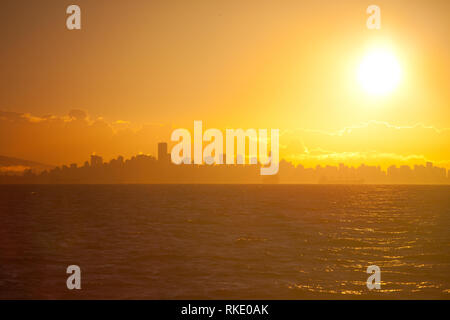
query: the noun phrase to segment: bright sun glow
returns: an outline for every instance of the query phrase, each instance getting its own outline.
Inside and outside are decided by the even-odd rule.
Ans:
[[[364,90],[370,94],[377,95],[384,95],[395,89],[400,81],[401,77],[401,68],[395,56],[390,52],[386,50],[375,50],[368,53],[361,62],[358,72],[358,80]]]

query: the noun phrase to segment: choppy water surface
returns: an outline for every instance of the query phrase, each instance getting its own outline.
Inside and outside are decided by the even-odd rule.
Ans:
[[[100,185],[30,186],[0,186],[0,298],[140,298],[144,299],[249,298],[273,299],[346,298],[396,299],[401,298],[450,298],[450,186],[399,186],[249,185]],[[82,272],[82,290],[66,290],[66,267],[72,264],[80,265]],[[373,263],[381,268],[382,290],[369,291],[366,286],[366,268]]]

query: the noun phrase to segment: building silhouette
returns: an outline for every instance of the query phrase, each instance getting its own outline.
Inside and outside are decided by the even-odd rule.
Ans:
[[[100,156],[98,156],[94,154],[92,155],[91,156],[91,167],[101,167],[103,164],[103,158]]]
[[[158,161],[162,163],[169,163],[171,158],[169,153],[168,152],[168,147],[167,143],[163,142],[159,143],[158,144]]]
[[[336,184],[450,184],[450,170],[434,166],[431,162],[411,167],[406,165],[398,166],[393,165],[388,167],[386,171],[382,170],[380,166],[371,166],[363,164],[357,167],[350,167],[342,163],[337,166],[317,166],[313,168],[306,168],[300,164],[296,165],[285,160],[280,161],[278,174],[274,176],[260,176],[261,163],[243,164],[212,164],[212,159],[204,159],[208,162],[201,165],[193,164],[189,157],[185,158],[182,164],[178,165],[171,163],[167,143],[161,141],[158,145],[158,157],[156,158],[150,155],[140,154],[125,160],[121,155],[106,163],[101,156],[93,154],[90,158],[90,164],[87,160],[82,167],[72,162],[69,166],[65,165],[41,172],[35,172],[30,169],[26,170],[20,175],[7,173],[0,174],[0,183],[135,183],[253,183]],[[224,159],[226,155],[221,153],[220,158]]]

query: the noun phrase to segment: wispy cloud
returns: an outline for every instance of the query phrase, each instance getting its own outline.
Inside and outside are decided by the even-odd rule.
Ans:
[[[167,124],[151,123],[137,126],[125,119],[121,119],[109,122],[101,117],[91,117],[85,110],[72,110],[64,116],[50,115],[37,116],[32,114],[0,111],[0,147],[3,154],[47,163],[58,164],[73,162],[81,163],[94,152],[102,155],[107,159],[120,155],[131,156],[140,152],[148,154],[156,154],[156,146],[158,142],[169,141],[173,127]],[[378,164],[403,163],[411,164],[432,161],[448,167],[450,163],[450,128],[438,128],[420,123],[404,126],[381,121],[369,121],[333,131],[318,130],[301,128],[280,128],[280,153],[283,158],[308,165],[323,164],[332,164],[337,162]]]

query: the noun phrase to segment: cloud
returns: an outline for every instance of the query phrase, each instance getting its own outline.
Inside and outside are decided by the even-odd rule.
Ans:
[[[401,126],[379,121],[369,121],[356,125],[347,127],[334,131],[329,131],[301,129],[286,130],[280,139],[283,144],[284,156],[295,161],[340,161],[347,162],[352,160],[362,162],[367,161],[371,163],[381,162],[386,163],[390,161],[394,163],[415,163],[427,161],[433,161],[437,163],[448,163],[450,158],[450,128],[437,128],[419,123],[411,126]]]
[[[68,115],[69,115],[70,118],[77,120],[86,120],[87,118],[87,113],[85,111],[77,109],[74,109],[70,111]]]
[[[72,162],[81,163],[88,159],[93,152],[103,156],[106,160],[119,156],[129,157],[140,152],[156,155],[158,142],[168,141],[174,128],[169,124],[150,123],[137,127],[125,119],[109,122],[102,118],[92,118],[85,110],[75,109],[63,116],[50,115],[38,116],[32,114],[0,111],[0,148],[2,154],[56,165],[67,164]],[[341,162],[357,165],[361,163],[386,165],[393,164],[412,164],[430,161],[443,166],[450,167],[450,128],[437,128],[419,123],[411,126],[401,126],[379,121],[369,121],[334,131],[280,128],[280,157],[309,166],[320,164],[335,164]]]
[[[56,165],[67,164],[72,162],[81,163],[88,159],[93,152],[102,155],[106,159],[110,159],[119,155],[129,157],[140,152],[151,154],[156,154],[157,142],[168,140],[171,131],[169,125],[145,125],[134,130],[128,121],[122,120],[110,123],[102,118],[92,119],[84,110],[71,110],[66,116],[47,115],[39,117],[30,114],[0,111],[0,148],[2,154]]]

